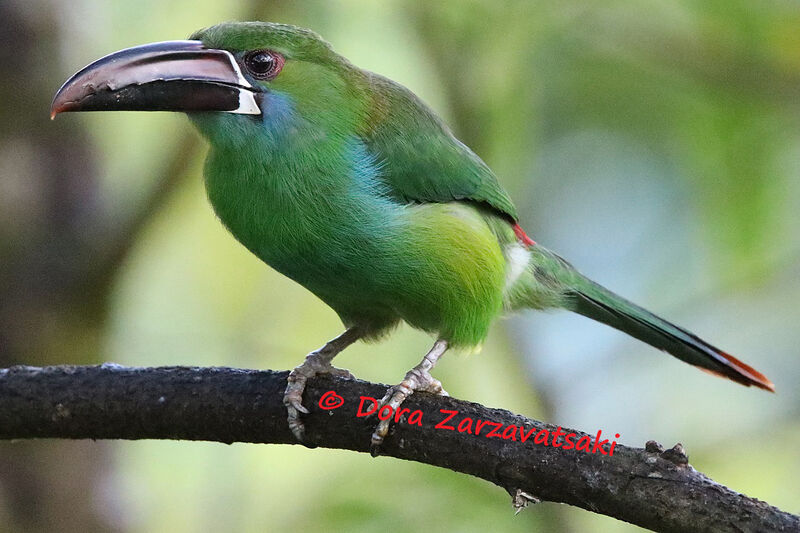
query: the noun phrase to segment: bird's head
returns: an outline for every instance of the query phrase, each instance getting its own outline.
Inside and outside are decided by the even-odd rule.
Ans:
[[[194,33],[189,40],[160,42],[121,50],[93,62],[67,80],[55,96],[51,109],[51,118],[62,112],[123,110],[144,111],[186,111],[207,134],[223,123],[240,129],[285,121],[287,114],[334,129],[343,121],[354,120],[359,111],[356,79],[358,70],[337,54],[316,34],[308,30],[283,24],[256,22],[235,22],[220,24]]]

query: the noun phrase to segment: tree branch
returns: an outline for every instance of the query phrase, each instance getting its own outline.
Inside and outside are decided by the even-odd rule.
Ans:
[[[411,412],[393,426],[380,454],[434,465],[482,478],[507,490],[521,504],[527,497],[566,503],[659,531],[800,531],[800,518],[721,486],[689,466],[680,444],[664,453],[654,441],[644,449],[615,445],[613,456],[559,448],[533,443],[539,430],[555,431],[557,427],[503,411],[448,397],[416,393],[402,407],[422,412],[419,426]],[[287,425],[282,396],[288,372],[258,371],[223,368],[130,368],[113,365],[94,366],[16,367],[0,370],[0,439],[42,438],[97,439],[168,439],[295,444]],[[322,376],[309,380],[304,402],[311,412],[305,419],[308,445],[367,452],[376,417],[356,417],[361,396],[381,398],[386,390],[383,385]],[[459,413],[444,425],[455,428],[467,417],[502,424],[498,432],[510,438],[486,438],[493,424],[484,425],[479,435],[464,432],[435,427],[448,416],[442,410]],[[337,409],[323,410],[318,402],[331,389],[345,402]],[[522,443],[521,432],[530,436]],[[507,429],[513,425],[522,431]]]

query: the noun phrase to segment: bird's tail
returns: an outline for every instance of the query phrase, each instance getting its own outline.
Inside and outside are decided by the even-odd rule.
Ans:
[[[774,384],[759,372],[686,330],[669,322],[617,295],[582,275],[568,263],[555,254],[538,245],[529,247],[532,255],[528,270],[530,275],[528,288],[533,290],[533,308],[543,295],[557,291],[560,296],[560,305],[588,317],[613,327],[657,348],[667,352],[681,360],[714,374],[727,378],[747,386],[751,385],[774,392]]]

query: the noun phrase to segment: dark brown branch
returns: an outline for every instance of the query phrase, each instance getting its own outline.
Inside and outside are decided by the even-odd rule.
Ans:
[[[719,485],[688,465],[680,447],[662,452],[656,443],[648,443],[647,450],[616,445],[613,457],[535,444],[533,434],[523,443],[515,430],[516,440],[486,437],[492,426],[484,426],[480,436],[434,427],[445,419],[442,409],[459,413],[446,426],[456,426],[466,417],[503,424],[500,433],[511,425],[536,432],[543,429],[553,432],[556,427],[507,412],[456,399],[419,393],[409,398],[403,407],[422,411],[422,426],[409,424],[409,418],[394,425],[380,453],[438,466],[486,479],[517,496],[521,491],[542,500],[566,503],[660,531],[800,531],[800,518]],[[266,443],[295,443],[287,427],[282,397],[288,372],[257,371],[222,368],[129,368],[106,364],[102,366],[18,367],[0,370],[0,439],[42,438],[99,439],[171,439]],[[386,387],[366,382],[320,377],[310,380],[304,402],[312,412],[305,417],[308,445],[367,452],[375,419],[355,416],[361,396],[381,398]],[[332,389],[345,400],[339,409],[323,410],[318,406],[321,396]]]

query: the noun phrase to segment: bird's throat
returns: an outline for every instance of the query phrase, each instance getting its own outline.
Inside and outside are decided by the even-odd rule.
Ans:
[[[362,144],[356,138],[341,138],[323,134],[312,125],[301,121],[286,121],[277,132],[273,123],[259,128],[250,117],[217,116],[192,118],[209,139],[212,146],[205,165],[205,179],[209,199],[221,221],[242,244],[275,269],[304,284],[323,278],[318,269],[334,270],[337,263],[346,264],[348,248],[362,248],[378,242],[373,233],[389,223],[400,207],[388,200],[377,189],[376,166]]]

